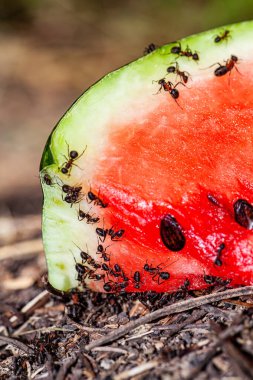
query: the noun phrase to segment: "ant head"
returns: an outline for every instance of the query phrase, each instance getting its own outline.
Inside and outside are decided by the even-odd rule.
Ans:
[[[68,193],[71,187],[69,185],[65,184],[62,185],[62,190],[64,193]]]
[[[71,159],[76,159],[78,156],[78,152],[73,150],[74,151],[70,151],[69,155]]]
[[[63,174],[67,174],[68,173],[68,169],[64,167],[62,169],[61,167],[61,171]]]
[[[237,62],[238,61],[238,57],[234,56],[236,55],[231,55],[231,59],[233,62]]]
[[[176,69],[175,66],[170,66],[167,68],[167,72],[170,73],[174,73]]]
[[[166,83],[165,79],[163,78],[159,80],[158,79],[158,84],[160,85],[164,85],[162,84]]]
[[[192,59],[195,60],[199,60],[198,52],[197,54],[196,52],[192,55]]]

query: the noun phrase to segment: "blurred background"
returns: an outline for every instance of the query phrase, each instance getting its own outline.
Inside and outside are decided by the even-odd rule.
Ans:
[[[75,99],[90,85],[108,72],[142,55],[145,47],[151,42],[160,45],[176,40],[184,36],[229,23],[237,22],[253,18],[253,0],[190,0],[60,0],[0,0],[0,116],[0,163],[0,215],[10,215],[35,214],[40,212],[42,198],[38,176],[39,161],[47,138],[57,121]]]

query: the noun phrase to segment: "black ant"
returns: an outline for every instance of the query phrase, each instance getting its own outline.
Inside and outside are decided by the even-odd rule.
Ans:
[[[72,205],[71,206],[72,208],[73,204],[76,204],[81,202],[82,198],[83,197],[77,194],[72,194],[70,195],[66,195],[66,196],[63,200],[68,203]]]
[[[52,178],[48,175],[50,174],[45,173],[43,177],[42,182],[49,186],[52,186],[53,185]]]
[[[176,100],[179,96],[179,91],[175,88],[180,84],[181,84],[186,87],[183,82],[179,82],[175,85],[171,82],[170,81],[166,82],[166,81],[164,78],[157,81],[157,82],[160,86],[159,91],[158,89],[157,95],[163,89],[164,91],[168,91],[172,97],[176,102],[178,104]]]
[[[99,237],[100,241],[103,242],[104,242],[108,234],[110,236],[112,241],[118,241],[123,235],[125,231],[126,230],[121,229],[117,231],[114,231],[111,226],[111,228],[110,229],[98,228],[96,228],[96,232]]]
[[[95,281],[99,281],[104,280],[105,282],[105,274],[100,274],[90,273],[90,274],[88,278]]]
[[[177,62],[176,62],[175,66],[170,66],[167,68],[167,72],[170,73],[174,73],[178,76],[179,76],[182,81],[186,84],[188,81],[190,75],[189,73],[185,71],[181,71],[179,70],[179,66]]]
[[[83,152],[79,155],[79,154],[77,151],[73,150],[69,151],[69,146],[66,141],[66,143],[68,147],[68,157],[64,156],[66,160],[62,165],[60,170],[63,174],[67,174],[70,175],[70,171],[71,171],[73,165],[78,167],[74,162],[82,156],[85,152],[87,148],[87,145],[85,148]]]
[[[124,235],[125,231],[124,229],[119,229],[121,230],[115,231],[113,230],[112,227],[108,230],[108,235],[110,236],[112,241],[117,241]]]
[[[216,36],[214,40],[215,43],[218,43],[224,40],[227,40],[230,36],[231,38],[230,32],[229,30],[225,30],[222,34]]]
[[[159,285],[161,284],[160,279],[166,281],[164,280],[168,280],[170,277],[170,276],[169,272],[163,271],[161,271],[161,265],[160,263],[157,267],[153,267],[147,263],[144,266],[144,270],[148,272],[152,275],[152,279],[156,279],[154,278],[158,276],[158,281],[157,281]]]
[[[88,225],[89,224],[94,224],[99,222],[100,220],[100,218],[99,217],[95,217],[95,218],[91,215],[88,213],[86,213],[79,208],[78,215],[78,220],[81,221],[85,219],[86,219]]]
[[[145,48],[143,54],[146,55],[147,55],[154,51],[159,47],[153,43],[152,43],[150,44],[146,47]]]
[[[215,259],[214,264],[218,266],[222,266],[222,262],[221,257],[222,252],[225,248],[225,244],[223,243],[221,243],[217,251],[217,255]]]
[[[204,274],[204,278],[203,276],[205,282],[208,284],[212,285],[215,284],[216,280],[216,277],[214,276]]]
[[[184,283],[181,287],[181,290],[186,291],[188,291],[189,285],[190,287],[190,283],[189,279],[186,279]]]
[[[238,59],[235,55],[231,55],[231,57],[225,61],[225,65],[221,65],[220,63],[216,63],[220,66],[214,70],[214,75],[218,77],[223,76],[228,73],[230,75],[233,68],[235,68],[238,73],[239,73],[239,71],[236,66]],[[211,67],[214,65],[210,66]]]
[[[141,281],[141,276],[139,271],[136,271],[133,276],[134,282],[134,287],[137,289],[141,288],[140,287]]]
[[[97,269],[101,268],[101,265],[94,260],[89,254],[88,251],[88,246],[87,248],[87,252],[83,251],[74,243],[76,246],[80,251],[80,256],[82,260],[82,264],[84,264],[86,263],[91,266],[95,269]]]
[[[81,186],[73,187],[66,184],[62,185],[62,191],[67,194],[64,199],[62,196],[62,199],[66,202],[71,204],[71,208],[73,204],[78,203],[82,200],[83,197],[81,192],[82,188]]]
[[[76,261],[75,268],[77,272],[77,281],[82,281],[83,277],[87,270],[87,267],[84,265],[80,263],[77,263]]]
[[[110,262],[110,258],[106,252],[106,250],[109,246],[108,245],[105,249],[102,244],[100,244],[97,246],[97,250],[96,254],[101,254],[101,256],[103,259],[103,260],[108,262],[109,260]]]
[[[101,207],[102,208],[106,208],[108,205],[108,203],[105,203],[101,198],[100,199],[98,194],[98,196],[95,194],[90,190],[87,194],[87,199],[88,203],[90,203],[94,202],[94,205],[97,205]]]
[[[177,54],[179,56],[184,56],[190,58],[191,58],[196,61],[200,60],[199,59],[199,56],[197,52],[193,53],[192,53],[191,49],[187,46],[187,48],[183,51],[181,47],[181,46],[180,42],[178,46],[173,46],[171,49],[171,53],[173,54]]]

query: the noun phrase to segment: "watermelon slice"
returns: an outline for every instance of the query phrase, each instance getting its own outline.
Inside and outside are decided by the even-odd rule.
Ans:
[[[231,286],[253,284],[253,96],[251,85],[253,69],[252,43],[253,39],[253,22],[244,22],[192,36],[158,48],[135,61],[107,75],[90,88],[75,102],[58,123],[49,138],[42,157],[40,173],[44,196],[43,215],[43,238],[48,268],[49,283],[57,289],[66,291],[72,288],[88,288],[101,292],[141,292],[145,291],[170,292],[182,289],[199,289],[214,285]]]

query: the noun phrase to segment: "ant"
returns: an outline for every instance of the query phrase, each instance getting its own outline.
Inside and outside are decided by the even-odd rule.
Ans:
[[[66,196],[63,200],[68,203],[72,205],[71,206],[72,208],[73,204],[80,203],[82,199],[79,194],[73,193],[75,194],[67,195]]]
[[[200,60],[199,59],[199,56],[197,52],[193,53],[192,53],[191,49],[187,46],[187,47],[184,52],[181,47],[181,46],[180,42],[178,46],[173,46],[171,49],[171,53],[173,54],[177,54],[179,56],[184,56],[190,58],[191,58],[196,61]]]
[[[168,91],[174,100],[176,101],[176,100],[179,96],[179,91],[175,88],[180,84],[181,84],[186,87],[184,83],[180,82],[179,82],[175,85],[171,82],[170,81],[166,82],[167,81],[163,78],[157,81],[157,82],[160,86],[159,91],[158,89],[157,95],[163,89],[164,91]]]
[[[105,274],[95,274],[94,272],[89,274],[88,278],[95,281],[99,281],[104,280],[105,282]]]
[[[93,218],[89,213],[86,213],[79,208],[78,215],[78,220],[81,221],[85,219],[86,219],[88,225],[89,224],[94,224],[99,222],[100,218],[98,217]]]
[[[103,259],[103,260],[108,262],[109,260],[110,262],[110,256],[109,258],[106,252],[106,250],[109,246],[108,245],[105,249],[102,244],[100,244],[97,246],[97,250],[96,254],[101,254],[101,256]]]
[[[186,84],[188,81],[190,75],[189,73],[185,71],[181,71],[179,70],[179,66],[177,62],[176,62],[175,66],[170,66],[167,68],[167,72],[170,73],[174,73],[178,76],[179,76],[182,81]]]
[[[189,279],[186,279],[184,283],[181,287],[181,290],[186,291],[188,291],[189,285],[190,287],[190,283]]]
[[[88,246],[87,248],[87,252],[81,250],[80,247],[79,247],[74,243],[76,246],[80,251],[80,256],[82,260],[82,264],[84,264],[86,263],[96,269],[101,268],[101,265],[96,262],[89,254],[88,251]]]
[[[152,279],[156,279],[154,278],[158,276],[158,281],[157,281],[159,285],[161,284],[160,279],[165,281],[169,279],[170,277],[170,276],[169,272],[163,271],[161,271],[161,265],[160,263],[157,267],[153,267],[147,263],[144,266],[144,270],[148,272],[152,275]]]
[[[83,152],[79,155],[79,154],[77,151],[73,150],[69,151],[69,146],[66,141],[66,143],[68,148],[68,157],[64,156],[66,160],[62,165],[60,170],[63,174],[67,174],[70,175],[70,171],[71,171],[73,165],[76,166],[78,165],[74,164],[74,162],[82,156],[85,152],[87,148],[87,145],[85,148]]]
[[[227,40],[230,36],[231,38],[230,32],[229,30],[225,30],[222,34],[216,36],[214,40],[215,43],[218,43],[224,40]]]
[[[220,66],[214,70],[214,75],[218,77],[223,76],[228,73],[230,75],[233,68],[235,68],[238,73],[239,73],[239,71],[236,66],[236,65],[238,61],[238,57],[234,55],[231,55],[230,59],[228,59],[225,61],[225,65],[221,65],[220,63],[216,63]],[[211,67],[214,65],[210,66]]]
[[[133,278],[134,280],[134,286],[137,290],[138,289],[140,288],[141,280],[141,276],[139,271],[136,271],[134,274]]]
[[[153,43],[151,43],[146,47],[145,48],[143,54],[146,55],[147,55],[154,51],[159,47]]]
[[[53,185],[52,178],[48,175],[50,174],[45,173],[43,177],[42,182],[49,186],[52,186]]]
[[[88,203],[90,203],[94,202],[94,205],[97,205],[101,207],[102,208],[106,208],[108,205],[108,203],[106,203],[100,198],[99,197],[99,193],[98,196],[95,194],[90,190],[87,194],[87,196],[88,200],[87,198]]]
[[[62,191],[67,194],[70,195],[74,194],[78,195],[81,191],[82,190],[82,186],[76,186],[76,187],[65,184],[63,184],[62,187]]]
[[[216,280],[216,277],[214,276],[204,274],[204,278],[203,276],[205,282],[208,284],[212,285],[215,284]]]
[[[217,255],[215,259],[214,264],[218,266],[222,266],[222,262],[221,257],[222,252],[225,248],[225,244],[223,243],[221,243],[217,251]]]
[[[82,200],[82,194],[81,192],[82,188],[81,186],[73,187],[66,184],[63,184],[62,187],[62,191],[67,194],[64,199],[62,196],[62,199],[68,203],[70,203],[72,208],[72,206],[73,204],[78,203]]]
[[[96,232],[99,237],[100,241],[103,242],[104,242],[108,234],[110,236],[112,241],[119,241],[119,240],[123,235],[125,231],[124,229],[121,229],[117,231],[114,231],[111,226],[111,228],[110,229],[100,228],[96,228]]]
[[[117,241],[124,235],[125,231],[124,229],[119,229],[121,230],[115,231],[113,230],[112,227],[108,230],[108,235],[110,236],[112,241]]]

